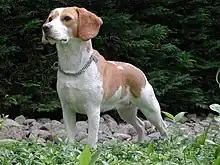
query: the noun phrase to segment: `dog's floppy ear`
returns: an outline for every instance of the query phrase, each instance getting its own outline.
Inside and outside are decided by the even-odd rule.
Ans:
[[[77,33],[77,37],[85,41],[86,41],[93,38],[98,34],[100,27],[103,23],[102,19],[91,12],[86,10],[85,8],[76,8],[76,10],[78,14],[78,22]]]

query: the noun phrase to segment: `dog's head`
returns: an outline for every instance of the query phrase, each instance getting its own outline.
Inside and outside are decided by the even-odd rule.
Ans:
[[[91,39],[95,37],[98,33],[101,26],[103,22],[101,18],[97,16],[93,13],[83,8],[73,7],[68,7],[64,8],[57,8],[51,11],[46,21],[43,25],[42,27],[42,31],[43,35],[42,40],[43,43],[48,43],[48,42],[52,44],[57,43],[66,43],[70,40],[76,38],[86,41]]]

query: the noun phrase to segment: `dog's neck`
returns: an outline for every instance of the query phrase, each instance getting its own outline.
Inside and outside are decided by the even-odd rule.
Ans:
[[[62,43],[56,44],[56,46],[58,53],[58,59],[60,67],[65,71],[75,73],[81,70],[83,67],[88,61],[93,52],[93,50],[91,40],[87,41],[83,41],[78,39],[73,39],[68,42],[69,43],[63,44]]]

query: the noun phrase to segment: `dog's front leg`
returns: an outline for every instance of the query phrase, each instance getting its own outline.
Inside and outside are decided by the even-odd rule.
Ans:
[[[75,141],[76,124],[76,113],[67,106],[69,104],[64,104],[66,103],[61,102],[62,109],[64,122],[67,132],[69,142],[71,142],[71,143]]]
[[[100,107],[94,107],[96,108],[91,108],[87,111],[88,121],[89,128],[88,129],[88,142],[89,146],[95,148],[97,147],[98,137],[99,124],[100,118]]]

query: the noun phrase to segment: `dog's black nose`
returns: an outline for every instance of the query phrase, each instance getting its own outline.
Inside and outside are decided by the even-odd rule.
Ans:
[[[48,32],[51,28],[53,26],[49,24],[44,24],[42,28],[43,28],[44,32]]]

